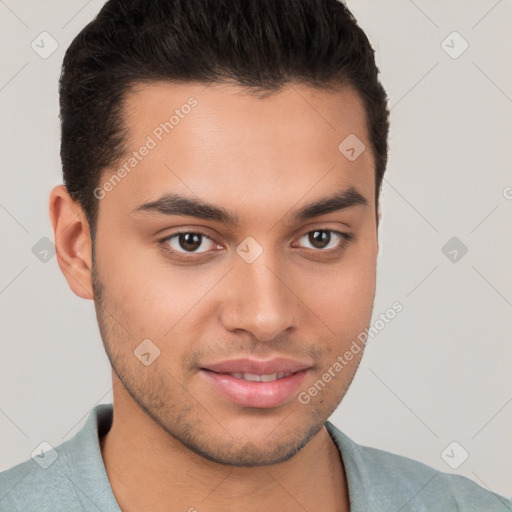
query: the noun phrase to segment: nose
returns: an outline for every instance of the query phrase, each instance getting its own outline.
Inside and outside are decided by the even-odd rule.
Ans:
[[[222,297],[221,321],[225,329],[231,332],[239,330],[250,332],[257,341],[268,342],[276,339],[296,327],[296,321],[299,316],[300,301],[290,288],[289,273],[283,272],[274,257],[273,259],[265,250],[254,262],[248,263],[241,258],[236,257],[235,268],[229,273],[229,279]]]

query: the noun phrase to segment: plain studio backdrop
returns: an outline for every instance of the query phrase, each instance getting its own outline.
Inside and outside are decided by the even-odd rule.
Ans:
[[[461,474],[505,496],[512,496],[512,264],[512,42],[510,35],[512,4],[511,0],[387,0],[349,0],[347,4],[375,47],[382,82],[390,97],[391,123],[389,163],[383,185],[377,291],[372,322],[378,332],[370,341],[354,382],[331,420],[355,441],[416,459],[442,471]],[[102,8],[103,0],[22,1],[0,1],[1,72],[0,77],[1,125],[1,158],[0,216],[2,235],[0,290],[1,340],[0,373],[0,471],[26,459],[44,440],[54,447],[75,434],[95,404],[112,401],[110,367],[101,342],[92,302],[78,298],[70,291],[52,252],[53,235],[48,215],[48,193],[61,180],[57,84],[64,52],[77,33]],[[383,327],[377,320],[398,300],[404,309]]]

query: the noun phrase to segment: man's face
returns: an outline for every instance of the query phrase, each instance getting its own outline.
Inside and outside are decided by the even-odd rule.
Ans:
[[[123,115],[128,129],[126,159],[101,177],[93,279],[97,315],[103,340],[113,368],[125,387],[121,392],[132,399],[169,434],[205,457],[223,463],[241,465],[272,464],[289,458],[319,431],[347,391],[363,353],[362,349],[340,370],[333,372],[332,367],[370,323],[375,289],[377,246],[374,163],[368,138],[362,101],[351,89],[331,93],[296,84],[262,100],[235,86],[157,83],[137,87],[127,98]],[[319,208],[302,217],[294,215],[303,208],[352,189],[365,198],[367,203],[326,211]],[[184,202],[152,204],[169,194],[223,209],[237,224],[195,208],[196,215],[178,213]],[[351,150],[341,152],[337,147],[352,133],[367,147],[354,161]],[[315,393],[307,392],[330,368],[335,376]],[[114,172],[128,162],[124,170],[107,185]],[[175,115],[166,129],[161,126]]]

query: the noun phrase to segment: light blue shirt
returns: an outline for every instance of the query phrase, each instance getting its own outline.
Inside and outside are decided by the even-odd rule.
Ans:
[[[512,501],[485,489],[466,477],[438,471],[422,463],[378,449],[358,445],[328,421],[326,428],[339,449],[347,477],[351,512],[463,512],[512,512]],[[101,454],[99,440],[111,427],[113,410],[111,404],[100,404],[92,410],[84,426],[74,437],[51,450],[19,464],[0,474],[0,512],[120,512],[108,479]]]

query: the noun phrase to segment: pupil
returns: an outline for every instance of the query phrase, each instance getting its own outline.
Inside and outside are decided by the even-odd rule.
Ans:
[[[330,233],[329,233],[325,231],[313,231],[309,236],[311,244],[317,248],[322,248],[329,244],[330,238]]]
[[[201,243],[201,235],[193,233],[185,233],[179,235],[179,241],[180,245],[183,249],[193,251],[200,247]]]

